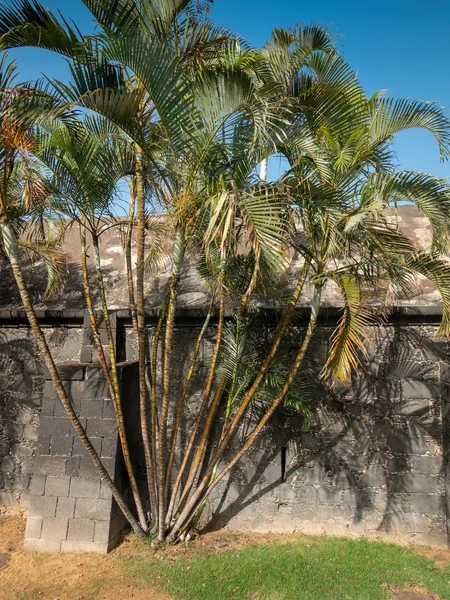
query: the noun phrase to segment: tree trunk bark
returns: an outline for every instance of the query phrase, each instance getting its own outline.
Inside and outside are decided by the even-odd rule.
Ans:
[[[157,521],[157,510],[156,483],[154,477],[154,461],[156,457],[152,456],[148,425],[146,373],[145,309],[144,286],[145,235],[145,199],[143,173],[142,153],[140,148],[136,146],[136,189],[137,211],[136,229],[137,243],[136,286],[136,298],[137,320],[139,379],[140,405],[140,422],[142,435],[151,510],[153,521]]]
[[[187,527],[197,508],[198,504],[206,499],[215,487],[221,480],[233,467],[253,444],[276,409],[282,402],[294,379],[299,367],[303,360],[314,332],[320,307],[321,293],[321,288],[316,288],[314,292],[311,307],[311,313],[309,323],[301,346],[297,354],[286,381],[281,392],[273,402],[260,421],[249,436],[241,449],[216,477],[212,483],[209,483],[216,461],[220,459],[226,444],[225,439],[223,440],[206,470],[204,475],[195,492],[189,500],[176,522],[167,539],[169,543],[175,541],[180,533]]]
[[[43,332],[38,322],[30,296],[23,277],[13,232],[7,221],[3,221],[1,228],[5,250],[12,268],[13,273],[30,326],[38,344],[41,355],[46,365],[60,400],[77,434],[91,458],[101,478],[107,485],[122,512],[138,537],[143,539],[147,536],[128,508],[117,488],[106,470],[80,422],[67,395],[61,380]]]

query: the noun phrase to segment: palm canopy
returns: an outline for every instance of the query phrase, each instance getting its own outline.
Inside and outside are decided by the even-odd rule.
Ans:
[[[381,311],[409,288],[419,274],[431,280],[440,292],[444,307],[440,335],[449,331],[449,294],[450,276],[446,257],[448,252],[450,213],[450,187],[447,182],[427,174],[397,170],[393,159],[392,138],[397,132],[409,127],[421,127],[431,132],[436,139],[443,159],[449,156],[450,124],[444,110],[434,104],[403,100],[396,101],[377,95],[368,99],[358,87],[356,93],[349,93],[347,108],[343,102],[342,111],[324,101],[319,120],[314,110],[305,107],[303,123],[293,125],[293,134],[288,143],[280,148],[290,162],[290,168],[282,178],[291,188],[295,206],[295,225],[301,234],[301,243],[294,242],[294,247],[311,265],[311,285],[318,290],[328,281],[332,281],[342,297],[344,311],[333,338],[329,359],[324,369],[324,375],[346,379],[365,353],[368,340],[365,328],[380,318]],[[418,248],[399,227],[395,210],[398,204],[405,201],[415,204],[430,222],[432,237],[430,249]],[[309,148],[295,142],[299,130],[305,132],[310,142]]]

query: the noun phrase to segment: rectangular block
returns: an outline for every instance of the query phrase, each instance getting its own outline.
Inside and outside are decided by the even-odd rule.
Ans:
[[[94,499],[99,498],[100,490],[100,480],[96,481],[91,480],[79,477],[80,478],[72,478],[70,485],[70,497],[79,498],[92,498]]]
[[[34,551],[41,552],[61,552],[61,541],[57,540],[47,539],[43,539],[25,538],[23,546],[23,550],[26,552]]]
[[[53,417],[45,416],[40,419],[40,435],[63,436],[67,435],[72,434],[72,425],[70,421],[67,416]]]
[[[414,493],[434,493],[436,489],[437,481],[435,477],[426,475],[414,474],[406,474],[402,475],[393,475],[391,479],[391,489],[393,492]]]
[[[40,538],[41,534],[42,525],[43,517],[37,516],[28,516],[26,524],[25,534],[25,538]]]
[[[69,491],[70,479],[67,477],[58,477],[48,476],[46,481],[45,492],[45,496],[60,496],[64,497],[68,496]]]
[[[55,516],[56,512],[57,497],[35,496],[31,495],[30,498],[28,513],[28,516],[34,516],[51,517]]]
[[[97,397],[93,398],[89,396],[81,398],[80,415],[84,417],[91,418],[101,418],[103,415],[103,397]]]
[[[90,542],[94,540],[94,528],[95,524],[93,520],[77,518],[69,519],[69,527],[67,537],[68,540],[80,541],[85,542]]]
[[[95,520],[94,537],[94,541],[99,543],[103,543],[107,544],[109,540],[110,526],[110,521],[103,521]]]
[[[66,459],[65,475],[71,477],[77,477],[79,473],[79,468],[80,458],[78,457],[70,457]]]
[[[445,497],[440,496],[433,494],[421,493],[411,494],[411,508],[413,512],[417,512],[422,514],[426,514],[433,515],[443,513],[445,512],[444,505],[445,501]]]
[[[118,445],[118,439],[116,435],[115,437],[111,438],[103,438],[101,452],[101,457],[114,458],[116,457]]]
[[[94,418],[88,420],[87,427],[87,433],[89,437],[112,437],[117,431],[117,424],[115,419]]]
[[[108,553],[108,546],[107,544],[92,542],[87,542],[72,540],[66,540],[61,543],[60,548],[60,552],[89,552]]]
[[[105,499],[77,498],[75,509],[75,517],[85,519],[107,520],[111,512],[112,502],[111,500]]]
[[[64,517],[45,517],[42,524],[41,537],[43,539],[59,540],[61,541],[67,539],[68,518]]]
[[[32,475],[31,478],[30,487],[29,489],[31,494],[35,495],[36,496],[40,496],[44,494],[45,485],[46,477],[43,475]]]
[[[71,436],[51,436],[50,454],[60,456],[70,456],[72,452],[73,441],[73,437]]]
[[[75,498],[65,497],[61,497],[57,499],[56,516],[59,517],[64,517],[73,518],[75,510]]]
[[[43,475],[57,476],[61,476],[65,475],[66,462],[64,457],[48,456],[36,456],[34,460],[34,474]]]

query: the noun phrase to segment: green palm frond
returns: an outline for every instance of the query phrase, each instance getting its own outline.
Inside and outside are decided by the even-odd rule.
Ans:
[[[329,352],[329,356],[321,374],[323,378],[335,377],[342,381],[347,381],[353,370],[356,370],[359,365],[361,357],[366,356],[367,350],[366,345],[370,339],[365,329],[376,324],[379,319],[375,307],[369,303],[362,293],[360,280],[351,274],[339,272],[333,272],[328,275],[337,285],[344,303],[343,314],[331,339],[331,346]]]
[[[422,252],[409,256],[404,263],[405,268],[416,274],[419,274],[431,281],[438,291],[442,300],[443,306],[443,313],[440,326],[436,335],[438,336],[447,335],[450,331],[450,264],[446,261],[426,252]]]

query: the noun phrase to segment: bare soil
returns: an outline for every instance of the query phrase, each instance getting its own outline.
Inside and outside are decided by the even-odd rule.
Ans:
[[[23,553],[22,549],[25,521],[19,517],[0,517],[0,554],[9,554],[10,559],[0,570],[0,599],[5,600],[89,600],[93,599],[104,600],[171,600],[168,595],[158,590],[145,589],[128,576],[126,582],[120,565],[120,557],[134,555],[133,544],[126,538],[120,547],[107,555],[100,555],[88,553],[67,553],[61,554],[39,553]]]

